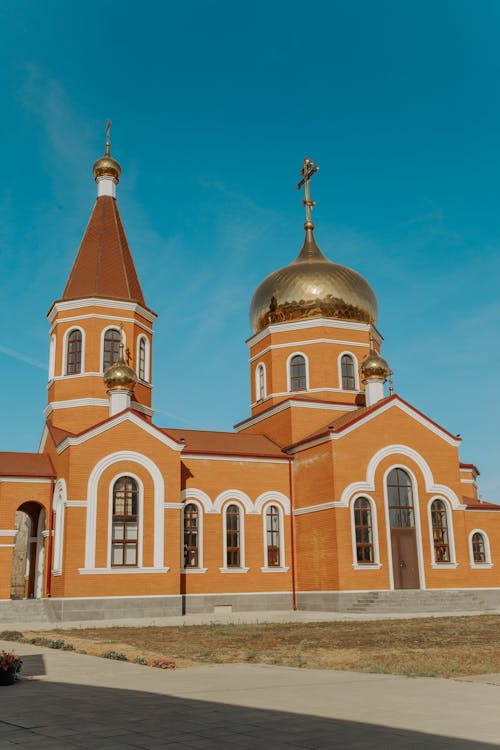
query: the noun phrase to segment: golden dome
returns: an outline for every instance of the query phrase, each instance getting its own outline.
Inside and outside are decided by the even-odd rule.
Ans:
[[[313,232],[314,224],[309,220],[305,222],[306,235],[304,244],[298,256],[293,262],[269,275],[259,286],[253,296],[250,307],[250,321],[253,333],[257,333],[270,324],[309,318],[322,317],[371,323],[376,322],[378,309],[375,294],[366,280],[357,272],[344,266],[334,263],[324,256],[315,241]]]
[[[360,370],[364,380],[374,378],[383,378],[384,380],[391,374],[391,370],[386,360],[377,353],[373,347],[373,342],[371,339],[371,346],[368,354],[361,364]]]
[[[94,163],[93,170],[95,181],[100,177],[109,176],[115,179],[118,184],[121,173],[121,165],[109,154],[109,144],[106,144],[106,153]]]
[[[123,352],[123,344],[120,344],[120,353],[117,361],[107,368],[104,374],[104,380],[107,390],[117,390],[132,391],[137,381],[137,377],[135,372],[132,368],[128,366],[124,359]]]

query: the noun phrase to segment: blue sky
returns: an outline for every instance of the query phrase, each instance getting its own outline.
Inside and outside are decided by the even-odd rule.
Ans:
[[[37,450],[46,398],[48,327],[45,314],[53,300],[60,297],[95,198],[91,167],[103,149],[105,121],[112,119],[112,150],[124,169],[118,191],[120,209],[147,302],[158,314],[154,354],[154,401],[159,425],[227,429],[248,415],[249,385],[246,339],[249,335],[248,306],[254,289],[267,274],[293,260],[302,243],[303,211],[295,185],[304,155],[312,157],[322,167],[313,184],[317,243],[331,259],[354,268],[367,278],[378,296],[385,355],[395,372],[396,392],[463,439],[461,459],[479,465],[483,498],[500,502],[499,438],[500,306],[500,58],[498,46],[500,5],[495,1],[343,2],[320,0],[308,8],[301,2],[165,2],[121,3],[7,0],[0,6],[0,67],[2,74],[0,221],[0,287],[6,319],[0,333],[0,357],[5,385],[0,450]]]

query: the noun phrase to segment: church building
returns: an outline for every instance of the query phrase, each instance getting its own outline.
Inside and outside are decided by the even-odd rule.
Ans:
[[[304,245],[295,259],[263,280],[250,303],[249,371],[251,400],[248,418],[227,432],[172,428],[156,423],[152,400],[154,332],[156,316],[144,298],[115,197],[122,169],[110,153],[109,137],[104,154],[93,166],[98,196],[62,295],[47,312],[50,328],[47,407],[39,453],[0,452],[0,601],[0,617],[23,599],[37,600],[51,621],[254,610],[343,610],[385,598],[433,596],[436,603],[449,595],[500,604],[500,506],[478,499],[476,466],[459,460],[460,439],[393,392],[390,367],[381,354],[382,337],[377,328],[377,299],[368,282],[357,272],[328,260],[317,245],[311,216],[310,179],[319,168],[307,158],[301,171],[306,213]]]

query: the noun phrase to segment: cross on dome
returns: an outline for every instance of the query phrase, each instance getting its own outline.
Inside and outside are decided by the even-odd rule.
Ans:
[[[305,191],[305,196],[302,202],[306,209],[306,221],[304,225],[304,229],[313,229],[314,225],[311,218],[311,210],[317,203],[310,198],[310,185],[309,185],[311,177],[319,170],[319,165],[316,165],[312,160],[307,157],[304,158],[303,166],[300,172],[303,178],[299,182],[295,189],[300,190],[304,185]]]

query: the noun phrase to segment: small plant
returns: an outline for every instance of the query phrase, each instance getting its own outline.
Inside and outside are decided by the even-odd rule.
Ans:
[[[23,663],[22,658],[13,652],[8,652],[2,649],[0,656],[0,670],[9,674],[15,674],[19,672],[21,668]]]
[[[147,660],[143,657],[138,656],[138,657],[135,658],[134,661],[135,664],[146,665],[148,664]]]
[[[105,658],[113,660],[124,661],[128,661],[128,660],[125,654],[119,652],[113,651],[107,651],[102,654],[102,657]]]
[[[14,631],[6,630],[1,632],[0,633],[0,637],[2,640],[13,641],[23,641],[23,634],[19,631]]]
[[[163,669],[175,669],[176,667],[175,661],[162,658],[155,658],[148,663],[148,666]]]
[[[75,649],[74,648],[71,644],[67,643],[63,640],[54,640],[47,643],[47,647],[54,649],[58,649],[66,651],[72,651]]]

